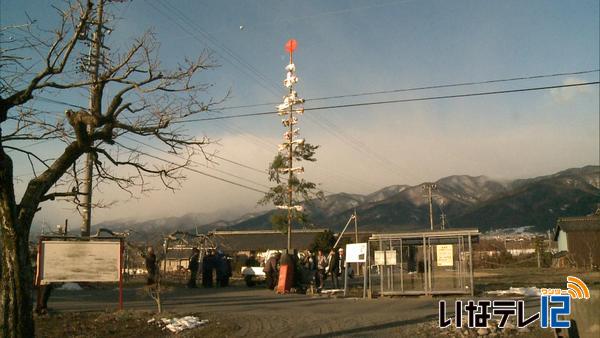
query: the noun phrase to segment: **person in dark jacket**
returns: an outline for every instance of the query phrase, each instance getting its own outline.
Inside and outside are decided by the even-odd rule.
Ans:
[[[145,260],[145,264],[147,271],[147,285],[151,285],[156,283],[157,263],[155,254],[153,249],[150,245],[147,249],[147,253],[144,256]]]
[[[187,285],[188,288],[196,288],[197,273],[199,268],[199,256],[200,252],[198,248],[193,248],[192,250],[192,254],[189,259],[188,265],[188,269],[190,272],[190,278]]]
[[[216,275],[217,279],[216,282],[218,287],[224,287],[228,286],[229,278],[231,275],[231,266],[229,262],[228,258],[223,252],[219,251],[217,256],[215,260],[216,266],[215,265],[216,271]]]
[[[278,271],[279,273],[278,265],[280,254],[275,254],[270,257],[265,264],[263,271],[266,275],[267,287],[271,290],[275,289],[278,279]]]
[[[213,250],[209,250],[203,258],[202,265],[202,284],[204,288],[212,288],[214,263],[215,257]]]
[[[335,250],[336,249],[331,249],[331,250],[327,258],[327,262],[326,273],[330,275],[333,283],[333,287],[334,289],[338,289],[339,285],[338,276],[339,278],[339,262],[337,254]]]
[[[224,261],[225,272],[224,277],[222,282],[222,286],[228,286],[229,284],[229,280],[232,276],[232,268],[231,259],[230,257],[226,255],[224,258],[225,262]]]

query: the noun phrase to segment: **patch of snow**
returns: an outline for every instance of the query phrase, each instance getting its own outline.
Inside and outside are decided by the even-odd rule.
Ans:
[[[207,319],[201,320],[197,317],[193,316],[186,316],[179,318],[175,317],[170,319],[168,318],[161,318],[159,321],[153,318],[147,321],[148,324],[154,324],[154,323],[163,329],[167,329],[174,333],[178,333],[182,331],[199,327],[208,324],[209,321]]]
[[[539,288],[535,287],[511,287],[507,290],[502,290],[488,291],[487,294],[494,295],[504,296],[507,295],[518,295],[528,297],[536,297],[541,295],[540,290]]]
[[[60,288],[59,286],[58,290],[77,291],[83,290],[83,288],[77,283],[72,283],[68,282],[70,283],[64,283]]]

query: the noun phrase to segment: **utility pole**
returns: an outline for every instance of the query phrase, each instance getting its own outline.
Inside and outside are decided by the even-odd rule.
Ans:
[[[357,218],[356,209],[354,209],[353,216],[354,220],[355,232],[355,243],[358,243],[358,231]]]
[[[103,10],[104,0],[98,0],[97,5],[96,30],[93,34],[89,52],[88,63],[91,80],[89,95],[89,114],[101,114],[101,98],[98,80],[100,57],[102,45],[103,31]],[[94,154],[90,149],[86,155],[84,177],[84,205],[83,220],[81,228],[81,237],[89,237],[91,229],[92,205],[93,175]],[[92,126],[88,124],[87,129],[88,135],[92,135],[93,131]],[[93,146],[92,140],[89,147]]]
[[[443,204],[444,206],[444,201],[443,198],[440,202],[441,221],[441,230],[445,230],[446,226],[446,215],[444,211]]]
[[[355,243],[358,243],[358,232],[357,215],[356,210],[355,208],[352,217],[354,218],[355,236]],[[356,271],[357,275],[360,275],[359,263],[355,263],[355,266],[354,271]]]
[[[422,188],[428,193],[429,210],[429,214],[430,226],[432,232],[434,229],[433,213],[433,209],[432,202],[433,202],[432,197],[432,190],[433,190],[437,189],[437,185],[434,183],[425,183]]]
[[[287,209],[287,246],[288,254],[292,249],[292,233],[293,211],[303,212],[303,207],[300,205],[295,205],[293,197],[293,185],[296,180],[294,176],[294,172],[303,173],[305,168],[301,167],[293,168],[294,151],[295,147],[304,145],[304,139],[294,139],[299,133],[299,129],[293,127],[298,123],[297,118],[294,113],[301,115],[304,111],[303,105],[304,99],[298,97],[296,92],[293,87],[298,81],[295,71],[295,66],[293,62],[293,53],[297,44],[296,40],[291,39],[286,44],[286,49],[290,54],[289,64],[286,67],[287,75],[283,85],[288,88],[288,93],[284,98],[283,103],[277,106],[278,114],[285,117],[282,121],[283,126],[288,129],[284,134],[284,142],[279,147],[279,151],[287,151],[287,167],[279,169],[280,173],[288,173],[287,192],[287,205],[283,206],[276,206],[280,209]]]
[[[446,216],[444,212],[442,210],[441,219],[441,229],[443,230],[445,229],[446,221]]]

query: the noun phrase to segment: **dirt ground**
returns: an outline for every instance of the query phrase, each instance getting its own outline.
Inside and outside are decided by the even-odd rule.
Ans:
[[[174,286],[163,296],[164,313],[157,316],[154,312],[156,308],[152,300],[141,292],[139,284],[132,283],[124,290],[125,311],[116,311],[118,304],[118,293],[116,287],[89,288],[79,291],[56,290],[49,303],[50,314],[36,318],[36,331],[40,337],[159,337],[174,335],[147,323],[148,319],[190,315],[209,320],[207,326],[179,333],[183,337],[328,337],[332,336],[371,337],[408,337],[453,336],[458,337],[477,336],[476,330],[438,329],[437,324],[439,300],[444,299],[451,303],[455,297],[406,297],[367,299],[330,297],[322,295],[312,296],[297,294],[279,295],[263,288],[248,288],[239,281],[227,288],[216,289],[187,289],[181,286]],[[478,296],[482,296],[486,290],[505,289],[509,287],[530,286],[545,287],[564,286],[565,276],[573,273],[569,272],[530,271],[532,269],[515,269],[506,271],[492,270],[478,272],[475,279]],[[497,331],[488,333],[495,336],[553,337],[553,332],[547,329],[542,331],[536,323],[527,330]],[[600,289],[600,273],[580,275],[592,289]],[[539,308],[539,299],[529,299],[526,304],[529,311]]]

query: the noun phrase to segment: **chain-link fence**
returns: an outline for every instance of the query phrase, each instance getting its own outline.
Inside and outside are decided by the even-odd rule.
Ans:
[[[370,273],[369,284],[372,293],[378,295],[460,294],[473,294],[473,284],[472,244],[478,241],[479,233],[477,229],[464,229],[466,230],[443,231],[411,232],[388,234],[375,234],[369,239],[370,261]]]

